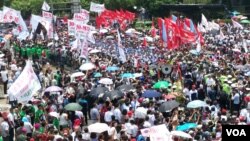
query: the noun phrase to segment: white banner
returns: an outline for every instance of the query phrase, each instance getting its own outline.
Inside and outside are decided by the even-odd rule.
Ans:
[[[169,135],[157,133],[158,134],[150,134],[150,141],[173,141]]]
[[[165,134],[170,134],[169,130],[167,129],[165,124],[161,124],[163,125],[153,126],[149,128],[141,129],[141,134],[145,137],[150,137],[151,134],[158,134],[156,133]]]
[[[32,97],[40,88],[41,90],[41,85],[38,79],[36,74],[35,74],[30,61],[28,61],[27,60],[26,65],[19,77],[18,77],[8,90],[8,93],[12,93],[17,98],[18,102],[26,102],[32,99]]]
[[[76,23],[75,28],[76,34],[76,38],[81,39],[85,39],[90,31],[91,31],[91,27],[87,25],[78,23]]]
[[[83,23],[85,24],[88,23],[89,19],[89,12],[87,10],[81,9],[81,13],[75,13],[73,17],[73,21],[74,20],[78,22]]]
[[[68,20],[68,34],[72,36],[76,35],[75,34],[75,28],[76,24],[75,24],[74,20]]]
[[[105,9],[105,8],[104,4],[99,4],[92,2],[91,1],[90,7],[90,11],[100,13],[104,11]]]
[[[81,41],[81,50],[80,57],[87,58],[88,54],[88,42],[86,40],[82,40],[84,41]]]
[[[42,17],[46,19],[47,20],[52,22],[53,18],[53,14],[49,12],[43,11],[42,13]]]
[[[1,19],[6,23],[13,22],[14,22],[18,25],[17,30],[20,34],[23,31],[28,31],[26,24],[23,19],[21,15],[20,11],[15,10],[4,6],[3,9],[2,17],[3,16]]]

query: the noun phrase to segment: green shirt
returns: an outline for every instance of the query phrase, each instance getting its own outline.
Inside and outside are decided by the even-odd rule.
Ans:
[[[35,123],[39,123],[40,121],[41,116],[45,113],[41,110],[37,110],[35,113]]]
[[[53,123],[54,126],[58,129],[59,129],[59,120],[56,118],[54,118]]]
[[[26,47],[22,47],[21,50],[21,55],[24,56],[25,56],[26,52]]]
[[[49,49],[47,49],[45,50],[46,56],[47,57],[51,56],[49,55],[51,54]]]
[[[28,57],[32,56],[32,51],[30,47],[29,46],[26,50],[27,52],[27,56],[30,56]]]
[[[42,50],[43,49],[39,48],[37,50],[37,55],[40,56],[41,56],[42,52]]]
[[[32,47],[31,50],[32,55],[35,55],[36,53],[36,47]]]

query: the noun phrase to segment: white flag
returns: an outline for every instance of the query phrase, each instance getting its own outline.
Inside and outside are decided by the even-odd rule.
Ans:
[[[221,29],[220,32],[219,39],[222,40],[225,38],[224,34]]]
[[[126,58],[126,57],[123,47],[121,43],[121,39],[120,35],[119,30],[117,30],[118,38],[118,46],[119,58],[123,63],[127,61]]]
[[[51,10],[50,9],[50,7],[46,1],[44,1],[42,6],[42,10],[47,11]]]
[[[90,7],[90,11],[100,13],[104,11],[105,9],[105,8],[104,4],[99,4],[92,2],[91,1]]]
[[[26,65],[23,70],[19,77],[18,77],[8,90],[8,93],[10,93],[14,95],[17,98],[18,102],[27,102],[32,99],[33,95],[39,90],[41,89],[41,85],[37,76],[34,72],[32,65],[30,61],[28,61],[27,60]]]
[[[89,32],[87,35],[87,40],[92,43],[95,44],[95,39],[92,32]]]
[[[232,19],[231,18],[233,25],[233,27],[236,28],[243,29],[243,26],[239,23],[235,21]]]
[[[199,53],[201,51],[201,47],[200,38],[199,36],[196,42],[197,44],[196,48],[196,52]]]
[[[0,11],[0,22],[3,22],[3,11]]]
[[[209,27],[208,22],[205,16],[203,15],[205,14],[202,14],[201,25],[205,27],[206,31]]]
[[[81,41],[81,53],[80,57],[87,58],[88,56],[88,42],[86,40],[82,40],[84,41]]]

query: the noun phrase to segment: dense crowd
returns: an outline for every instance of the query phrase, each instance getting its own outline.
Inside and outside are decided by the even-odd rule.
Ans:
[[[178,141],[196,140],[217,141],[221,140],[222,124],[243,125],[250,124],[250,95],[249,75],[250,70],[249,59],[249,44],[246,43],[250,37],[246,31],[248,26],[242,30],[225,27],[223,40],[219,37],[219,33],[204,33],[205,44],[198,54],[189,51],[196,48],[196,44],[188,44],[177,49],[168,51],[160,46],[160,41],[156,39],[144,46],[137,35],[129,35],[122,33],[123,43],[127,59],[125,63],[119,61],[116,48],[116,32],[95,33],[96,44],[89,44],[89,54],[87,58],[80,58],[78,50],[73,48],[70,44],[74,39],[63,30],[64,24],[58,27],[59,41],[44,40],[38,36],[36,40],[28,40],[19,41],[14,36],[10,38],[10,48],[1,48],[2,52],[1,76],[4,87],[4,94],[8,95],[8,101],[11,106],[10,111],[1,113],[2,120],[0,128],[3,141],[11,141],[15,139],[19,141],[99,141],[143,141],[150,140],[150,136],[142,131],[146,129],[165,124],[166,129],[165,133],[169,140]],[[42,88],[28,103],[19,103],[15,97],[7,91],[21,73],[27,59],[32,60],[34,70],[42,84]],[[95,68],[86,68],[87,64],[93,64]],[[49,87],[62,89],[48,91]],[[174,135],[174,131],[182,132]],[[74,104],[68,110],[69,104]],[[143,32],[144,36],[149,32]],[[73,75],[76,71],[79,75]]]

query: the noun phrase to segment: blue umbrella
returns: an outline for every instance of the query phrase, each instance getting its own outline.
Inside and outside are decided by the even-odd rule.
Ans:
[[[197,126],[197,124],[195,123],[185,123],[185,124],[177,126],[176,129],[178,131],[184,131],[188,130],[192,128],[196,128]]]
[[[109,66],[109,68],[108,66],[106,70],[109,71],[115,71],[119,70],[119,67],[115,66]]]
[[[155,90],[146,90],[142,95],[142,97],[148,98],[159,97],[161,96],[161,93],[160,93]]]
[[[99,73],[95,73],[94,75],[95,79],[97,77],[102,77],[102,74],[98,72]]]
[[[124,78],[134,78],[134,75],[131,73],[124,73],[124,75],[123,73],[121,77]]]

